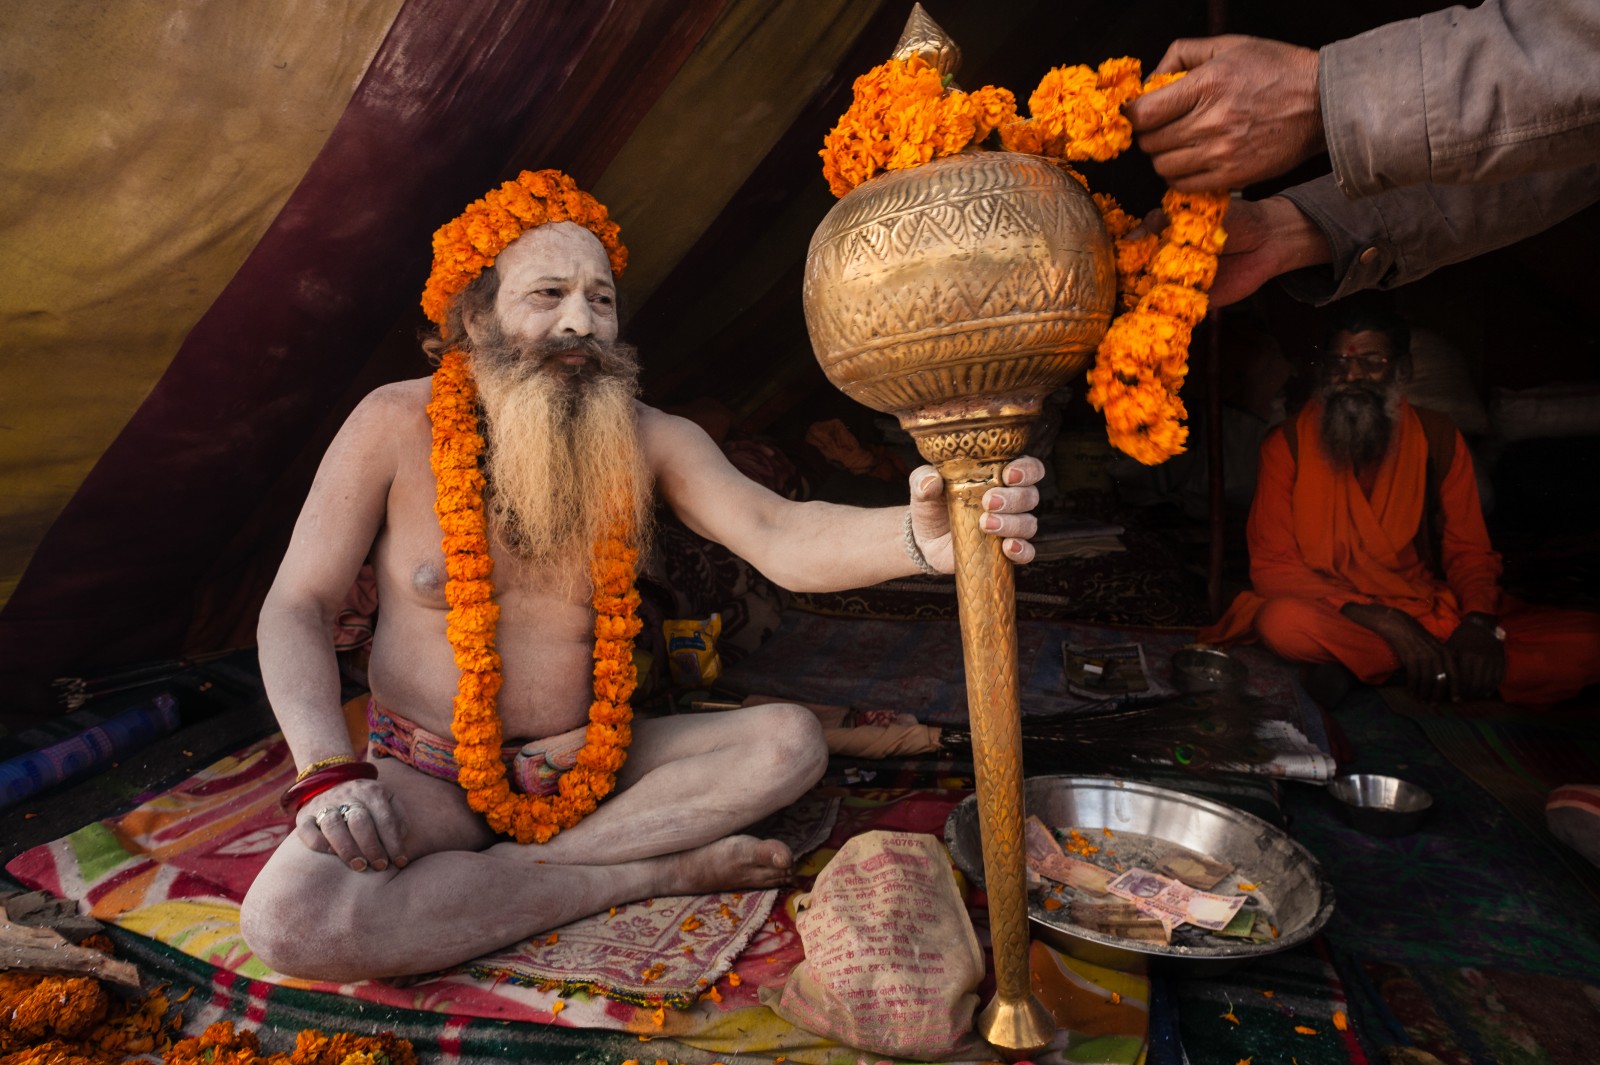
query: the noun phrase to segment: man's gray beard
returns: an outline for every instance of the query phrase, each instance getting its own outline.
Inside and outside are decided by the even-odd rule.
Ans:
[[[1323,450],[1336,469],[1361,469],[1379,462],[1387,452],[1395,430],[1401,395],[1398,386],[1393,382],[1383,385],[1361,382],[1326,385],[1318,392],[1323,404],[1320,431]]]
[[[619,521],[630,522],[641,547],[649,514],[650,482],[638,441],[635,408],[638,368],[631,346],[587,338],[571,338],[520,345],[493,330],[474,347],[471,358],[486,422],[487,517],[492,535],[518,559],[539,564],[558,583],[575,585],[585,579],[595,540],[613,533]],[[562,355],[581,351],[590,357],[578,368],[559,363]]]

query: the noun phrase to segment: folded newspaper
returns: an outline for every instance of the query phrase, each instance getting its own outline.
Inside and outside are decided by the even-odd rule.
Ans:
[[[1066,684],[1069,692],[1086,698],[1101,699],[1151,694],[1152,684],[1142,645],[1136,642],[1110,645],[1090,646],[1064,644],[1063,651]]]

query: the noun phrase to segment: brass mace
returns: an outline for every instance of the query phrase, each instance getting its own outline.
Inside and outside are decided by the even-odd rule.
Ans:
[[[874,177],[842,198],[817,227],[805,261],[804,306],[810,338],[823,371],[837,388],[873,409],[894,414],[945,480],[953,545],[997,994],[976,1019],[978,1034],[1004,1053],[1021,1056],[1044,1048],[1054,1036],[1055,1020],[1031,992],[1028,965],[1028,923],[1023,834],[1024,801],[1013,572],[998,539],[980,531],[981,498],[1009,461],[1022,454],[1045,396],[1084,370],[1110,320],[1115,298],[1114,250],[1097,208],[1084,188],[1046,159],[1007,152],[972,151]],[[950,65],[959,53],[917,7],[897,57],[917,52]]]

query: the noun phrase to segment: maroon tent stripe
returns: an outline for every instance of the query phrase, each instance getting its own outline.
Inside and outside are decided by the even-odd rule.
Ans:
[[[246,534],[257,503],[306,448],[322,449],[349,385],[397,319],[423,323],[415,305],[427,271],[431,230],[520,165],[560,167],[592,182],[686,58],[722,7],[723,0],[637,0],[609,5],[580,0],[408,0],[330,138],[261,242],[188,337],[161,381],[106,452],[46,536],[0,618],[0,672],[12,716],[45,710],[48,679],[61,675],[178,655],[202,589],[223,546]],[[638,61],[641,39],[655,42],[647,63]]]

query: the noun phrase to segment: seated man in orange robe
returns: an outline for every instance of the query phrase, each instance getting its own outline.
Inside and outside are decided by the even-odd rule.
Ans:
[[[1257,487],[1247,528],[1253,590],[1242,593],[1202,641],[1226,643],[1256,638],[1284,658],[1305,663],[1340,663],[1364,683],[1382,683],[1402,671],[1409,690],[1424,701],[1502,697],[1508,702],[1546,704],[1566,699],[1600,678],[1600,614],[1531,606],[1501,592],[1498,581],[1502,567],[1485,528],[1470,454],[1459,433],[1444,416],[1409,406],[1395,384],[1399,365],[1409,354],[1409,328],[1402,319],[1369,306],[1348,305],[1335,313],[1319,365],[1319,385],[1311,404],[1271,433],[1262,446]]]

